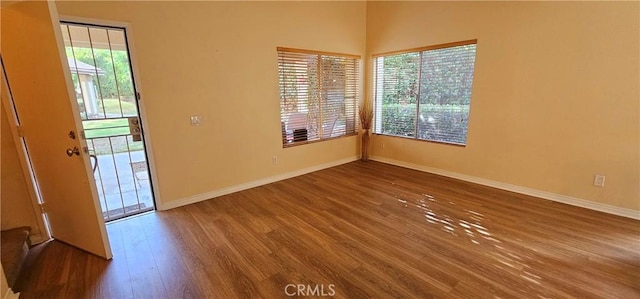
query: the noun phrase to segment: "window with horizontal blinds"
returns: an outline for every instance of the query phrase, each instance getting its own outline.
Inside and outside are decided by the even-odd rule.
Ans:
[[[374,133],[447,143],[465,145],[467,138],[468,121],[476,52],[476,40],[473,40],[385,54],[374,55]]]
[[[278,48],[278,60],[281,118],[282,135],[283,147],[355,134],[357,108],[359,97],[359,57],[351,55]]]

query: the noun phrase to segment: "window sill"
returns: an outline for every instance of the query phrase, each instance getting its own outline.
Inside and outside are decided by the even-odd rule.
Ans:
[[[316,140],[304,141],[293,142],[285,144],[283,144],[283,148],[287,148],[294,147],[302,145],[310,144],[327,141],[339,139],[349,137],[356,136],[359,134],[355,133],[352,133],[344,135],[328,138],[320,139]]]
[[[466,144],[455,143],[449,142],[431,140],[419,139],[414,137],[406,136],[390,135],[378,133],[373,133],[373,135],[380,136],[388,137],[399,138],[407,140],[412,140],[421,142],[434,143],[438,144],[447,145],[458,147],[466,147]]]

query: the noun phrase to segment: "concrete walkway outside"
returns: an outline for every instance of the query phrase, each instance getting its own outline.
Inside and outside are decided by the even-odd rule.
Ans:
[[[123,213],[123,207],[126,207],[126,212],[132,212],[139,208],[146,208],[153,207],[153,200],[151,192],[149,176],[148,170],[138,170],[135,175],[131,163],[146,161],[145,156],[143,151],[136,151],[128,153],[119,153],[112,155],[98,155],[98,166],[94,174],[100,199],[102,211],[106,213],[108,210],[110,218]],[[144,205],[145,206],[138,206],[138,202]]]

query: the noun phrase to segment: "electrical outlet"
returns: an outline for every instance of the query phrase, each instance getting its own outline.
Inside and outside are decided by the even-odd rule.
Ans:
[[[274,164],[274,165],[278,163],[278,156],[272,156],[272,164]]]
[[[605,176],[603,175],[595,175],[594,179],[594,183],[593,183],[595,186],[604,187],[605,181]]]

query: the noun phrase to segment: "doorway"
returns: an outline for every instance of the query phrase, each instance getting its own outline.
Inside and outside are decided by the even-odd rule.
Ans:
[[[155,204],[142,124],[139,111],[139,98],[134,81],[125,28],[72,22],[60,22],[67,60],[75,92],[88,152],[90,156],[104,220],[108,222],[155,209]]]

